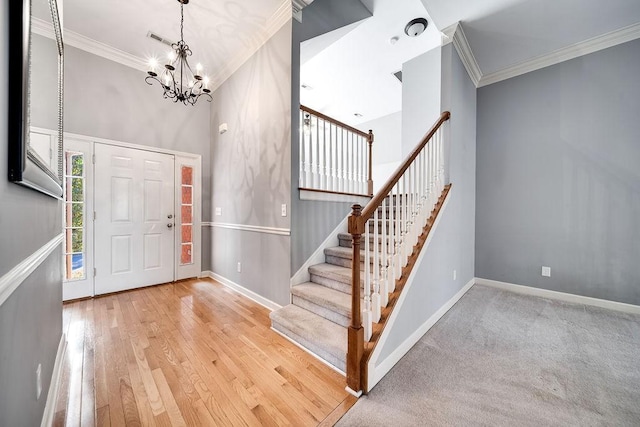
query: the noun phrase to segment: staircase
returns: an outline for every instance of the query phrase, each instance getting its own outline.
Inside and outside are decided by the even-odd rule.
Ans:
[[[300,344],[343,372],[346,372],[347,330],[350,323],[351,303],[351,284],[352,238],[350,234],[338,233],[339,246],[324,249],[325,263],[309,266],[310,281],[291,287],[292,303],[271,313],[272,328]],[[365,263],[361,263],[361,271]]]
[[[357,396],[369,390],[368,363],[380,338],[389,329],[385,328],[396,305],[451,187],[447,180],[443,124],[449,120],[450,112],[443,112],[430,130],[378,192],[364,208],[356,204],[348,220],[348,233],[338,234],[339,246],[324,249],[325,263],[309,266],[310,281],[291,287],[292,303],[271,313],[272,328],[296,342],[346,374],[347,389]],[[301,165],[301,173],[306,169]]]

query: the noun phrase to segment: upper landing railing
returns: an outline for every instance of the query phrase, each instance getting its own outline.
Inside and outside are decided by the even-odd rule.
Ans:
[[[366,133],[305,106],[300,106],[300,121],[301,125],[300,142],[299,189],[330,193],[337,193],[361,196],[373,196],[372,163],[372,146],[374,138],[372,130]]]

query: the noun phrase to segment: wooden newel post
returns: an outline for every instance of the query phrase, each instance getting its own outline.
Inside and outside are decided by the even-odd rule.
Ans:
[[[368,136],[368,194],[373,197],[373,190],[372,169],[372,147],[374,139],[374,135],[372,130],[370,128]]]
[[[347,373],[347,384],[354,392],[358,392],[362,390],[361,366],[364,348],[364,330],[362,326],[360,299],[361,301],[360,278],[360,257],[361,235],[363,234],[365,226],[361,216],[362,207],[358,204],[352,205],[352,214],[348,220],[348,230],[352,237],[353,258],[352,259],[352,298],[351,323],[348,330]]]

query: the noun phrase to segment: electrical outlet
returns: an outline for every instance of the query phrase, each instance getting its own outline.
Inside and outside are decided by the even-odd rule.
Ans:
[[[544,277],[551,277],[551,268],[546,266],[542,266],[541,275]]]
[[[222,214],[222,212],[221,207],[216,207],[215,210],[215,215],[217,216],[221,216]]]
[[[237,272],[240,273],[241,271],[241,262],[238,262],[237,265]]]
[[[39,363],[36,372],[36,388],[37,395],[36,397],[38,401],[42,391],[42,381],[41,377],[42,371],[42,367]]]
[[[286,217],[287,215],[287,206],[286,204],[282,204],[281,207],[281,215],[282,217]]]
[[[457,280],[457,270],[454,269],[453,272],[453,279],[454,281]]]

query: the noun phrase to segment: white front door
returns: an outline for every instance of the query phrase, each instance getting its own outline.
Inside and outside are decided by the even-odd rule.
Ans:
[[[95,147],[95,243],[95,295],[174,281],[174,206],[174,157],[170,155],[97,143]]]

